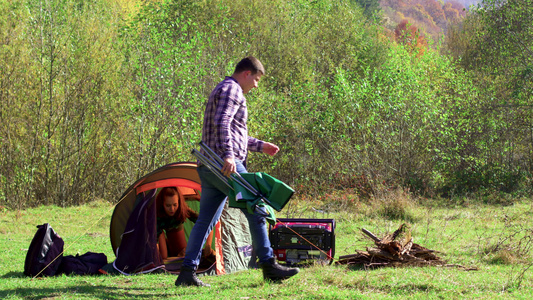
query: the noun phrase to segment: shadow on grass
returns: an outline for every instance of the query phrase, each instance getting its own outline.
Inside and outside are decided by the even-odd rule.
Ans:
[[[61,298],[66,295],[73,295],[77,298],[104,299],[144,299],[167,298],[169,295],[165,293],[157,292],[152,288],[147,288],[127,286],[115,286],[87,284],[79,284],[74,287],[27,287],[29,288],[20,287],[9,289],[0,288],[0,299],[4,299],[9,297],[13,297],[25,299],[50,299]],[[14,272],[12,271],[0,276],[0,279],[17,279],[22,278],[31,281],[31,277],[27,276],[22,272]],[[103,277],[118,275],[117,273],[112,275],[100,275]],[[42,277],[37,277],[36,280],[42,279]],[[73,275],[79,277],[84,277],[80,275]],[[89,277],[95,276],[87,275]],[[53,278],[54,276],[48,277]]]
[[[76,284],[76,286],[67,286],[61,287],[61,283],[54,283],[55,287],[19,287],[8,289],[4,288],[0,288],[0,299],[10,298],[25,299],[43,299],[70,298],[95,299],[155,299],[159,298],[163,299],[186,295],[197,292],[196,287],[177,287],[169,283],[169,288],[163,291],[145,287],[133,287],[129,284],[125,285],[122,281],[115,281],[111,281],[101,285],[88,283]],[[26,279],[32,282],[32,278],[23,274],[23,272],[15,272],[11,271],[0,276],[0,279],[6,280],[11,279]],[[227,281],[215,282],[209,283],[218,290],[235,290],[235,281]],[[262,280],[254,281],[252,280],[245,283],[239,283],[239,288],[247,288],[251,289],[260,288],[265,284]],[[82,278],[86,276],[92,278],[97,277],[106,278],[115,277],[118,279],[125,277],[120,274],[109,274],[107,275],[73,275],[73,277]],[[56,276],[38,277],[34,280],[44,280],[56,278]],[[174,274],[161,273],[161,275],[168,275],[172,276],[171,282],[174,282]],[[204,275],[202,279],[210,277],[216,278],[218,276],[210,276]],[[282,282],[268,282],[271,284],[278,284]],[[208,292],[209,288],[203,291]]]
[[[283,282],[269,281],[262,282],[264,281],[250,282],[244,282],[242,281],[238,283],[238,287],[241,289],[253,289],[260,288],[264,287],[265,283],[274,284],[279,284]],[[230,282],[220,282],[216,283],[210,282],[211,286],[216,288],[216,289],[221,291],[224,290],[235,290],[236,286],[236,282],[232,281],[228,281]],[[188,288],[190,287],[186,287],[184,288]]]
[[[44,299],[60,297],[63,295],[76,295],[81,298],[104,299],[149,299],[165,297],[165,295],[153,292],[153,289],[136,288],[128,287],[127,289],[107,286],[80,285],[74,288],[20,288],[9,290],[0,290],[0,298],[4,299],[10,296],[17,296],[26,299]]]
[[[445,290],[441,288],[432,283],[409,283],[405,284],[401,284],[396,286],[389,286],[382,289],[388,292],[388,293],[392,293],[396,295],[410,295],[417,292],[434,293],[439,293]]]
[[[363,264],[349,264],[351,265],[346,265],[347,269],[351,271],[362,271],[375,270],[378,268],[368,268],[363,265]]]
[[[0,278],[4,279],[13,278],[19,278],[28,277],[22,273],[24,272],[15,272],[11,271],[1,276]]]

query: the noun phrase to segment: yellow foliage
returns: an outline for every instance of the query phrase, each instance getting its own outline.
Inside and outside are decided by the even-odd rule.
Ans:
[[[401,12],[400,11],[396,11],[395,16],[394,18],[397,23],[401,22],[402,20],[406,19],[405,15]]]
[[[143,1],[139,0],[110,0],[109,3],[115,6],[121,15],[121,18],[125,19],[129,19],[132,16],[136,15],[138,12]]]

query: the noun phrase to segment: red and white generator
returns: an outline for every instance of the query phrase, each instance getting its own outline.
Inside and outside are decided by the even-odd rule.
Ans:
[[[274,226],[270,226],[269,236],[277,261],[284,262],[289,265],[304,262],[315,261],[325,263],[332,263],[335,253],[335,223],[334,219],[307,219],[285,218],[280,218]]]

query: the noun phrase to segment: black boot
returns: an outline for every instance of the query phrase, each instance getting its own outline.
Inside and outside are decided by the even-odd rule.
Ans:
[[[299,268],[290,268],[280,265],[276,262],[275,258],[271,258],[268,262],[260,264],[263,271],[263,276],[265,280],[280,281],[286,279],[295,275],[299,272]]]
[[[179,274],[177,280],[176,278],[175,285],[178,286],[203,286],[210,287],[210,285],[202,282],[196,275],[196,271],[187,267],[182,267]]]

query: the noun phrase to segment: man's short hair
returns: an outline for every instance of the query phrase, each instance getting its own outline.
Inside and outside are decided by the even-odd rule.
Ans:
[[[238,73],[245,71],[251,71],[253,75],[257,73],[257,72],[261,72],[263,76],[264,74],[265,76],[265,71],[263,66],[261,62],[256,58],[252,56],[248,56],[240,61],[237,65],[236,64],[235,71],[233,72]]]

